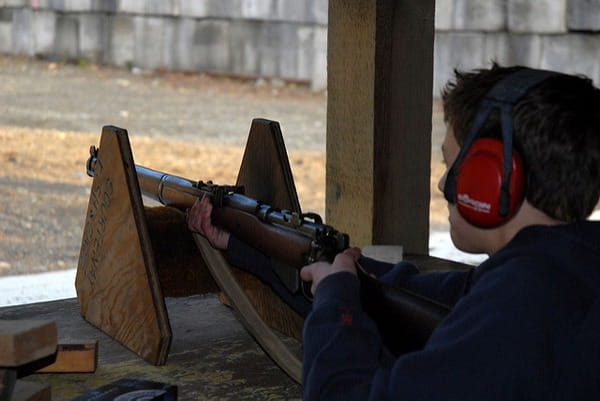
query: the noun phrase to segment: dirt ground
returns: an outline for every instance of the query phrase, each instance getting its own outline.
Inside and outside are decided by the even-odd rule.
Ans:
[[[224,77],[151,71],[128,71],[109,67],[72,65],[32,59],[0,56],[0,276],[76,268],[91,181],[84,172],[90,145],[98,145],[102,125],[110,124],[128,129],[135,163],[194,179],[211,180],[218,183],[234,183],[241,160],[243,149],[252,118],[259,117],[280,121],[303,211],[313,211],[324,215],[326,92],[312,92],[305,87],[283,82],[245,81]],[[431,224],[439,228],[446,224],[445,203],[434,187],[442,169],[438,151],[443,131],[438,105],[434,109]]]

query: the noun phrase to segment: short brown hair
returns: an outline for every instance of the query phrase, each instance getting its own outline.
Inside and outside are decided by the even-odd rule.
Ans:
[[[529,90],[515,105],[513,111],[513,126],[514,146],[524,160],[527,178],[526,198],[528,202],[551,217],[568,222],[584,220],[591,214],[600,196],[600,90],[594,87],[591,80],[583,76],[556,74]],[[447,83],[441,94],[446,121],[452,128],[458,144],[462,145],[485,94],[502,78],[525,67],[518,66],[502,67],[495,63],[488,69],[479,69],[467,72],[455,70],[454,80]],[[501,127],[497,113],[493,113],[480,131],[482,137],[500,137]]]

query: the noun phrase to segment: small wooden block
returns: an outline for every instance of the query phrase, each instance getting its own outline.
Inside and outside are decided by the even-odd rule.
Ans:
[[[57,350],[56,358],[55,362],[37,371],[43,373],[91,373],[96,371],[97,365],[97,353],[98,341],[89,342],[81,341],[69,341],[67,342],[62,342],[58,345]]]
[[[37,320],[0,320],[0,367],[11,367],[15,368],[33,361],[47,357],[56,351],[57,343],[57,330],[55,322],[51,321]]]
[[[17,380],[12,397],[9,401],[51,401],[51,388],[49,384],[46,384],[37,382],[21,380]]]

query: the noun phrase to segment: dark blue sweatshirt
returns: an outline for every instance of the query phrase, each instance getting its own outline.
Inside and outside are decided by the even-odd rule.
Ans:
[[[553,227],[533,226],[524,229],[505,247],[473,271],[420,275],[411,264],[401,263],[381,278],[454,306],[452,311],[437,328],[423,350],[392,358],[381,341],[375,325],[360,307],[358,278],[350,273],[339,273],[326,277],[318,287],[312,310],[305,322],[304,337],[303,386],[305,400],[386,400],[501,401],[600,400],[600,223],[584,222]],[[366,264],[376,263],[365,259]]]

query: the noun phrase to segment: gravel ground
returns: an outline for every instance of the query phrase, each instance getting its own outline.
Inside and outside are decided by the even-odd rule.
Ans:
[[[1,108],[0,125],[95,133],[104,125],[109,124],[127,128],[131,135],[159,137],[211,144],[241,146],[245,143],[251,120],[258,117],[279,121],[285,136],[286,146],[290,149],[325,151],[326,93],[314,92],[281,82],[243,81],[200,74],[181,74],[152,71],[132,73],[126,70],[108,67],[90,66],[86,67],[20,58],[0,57],[0,102]]]
[[[326,94],[282,82],[245,81],[199,74],[180,74],[157,71],[136,73],[109,67],[71,65],[32,59],[0,56],[0,277],[76,268],[91,179],[85,175],[85,163],[90,145],[98,145],[102,125],[112,124],[128,129],[136,163],[160,170],[196,179],[210,179],[219,183],[235,182],[251,120],[260,116],[280,122],[303,210],[324,214]],[[441,172],[439,153],[443,129],[439,107],[434,107],[433,176],[437,177]],[[432,182],[432,227],[444,229],[446,222],[445,204],[435,189],[435,178]]]

